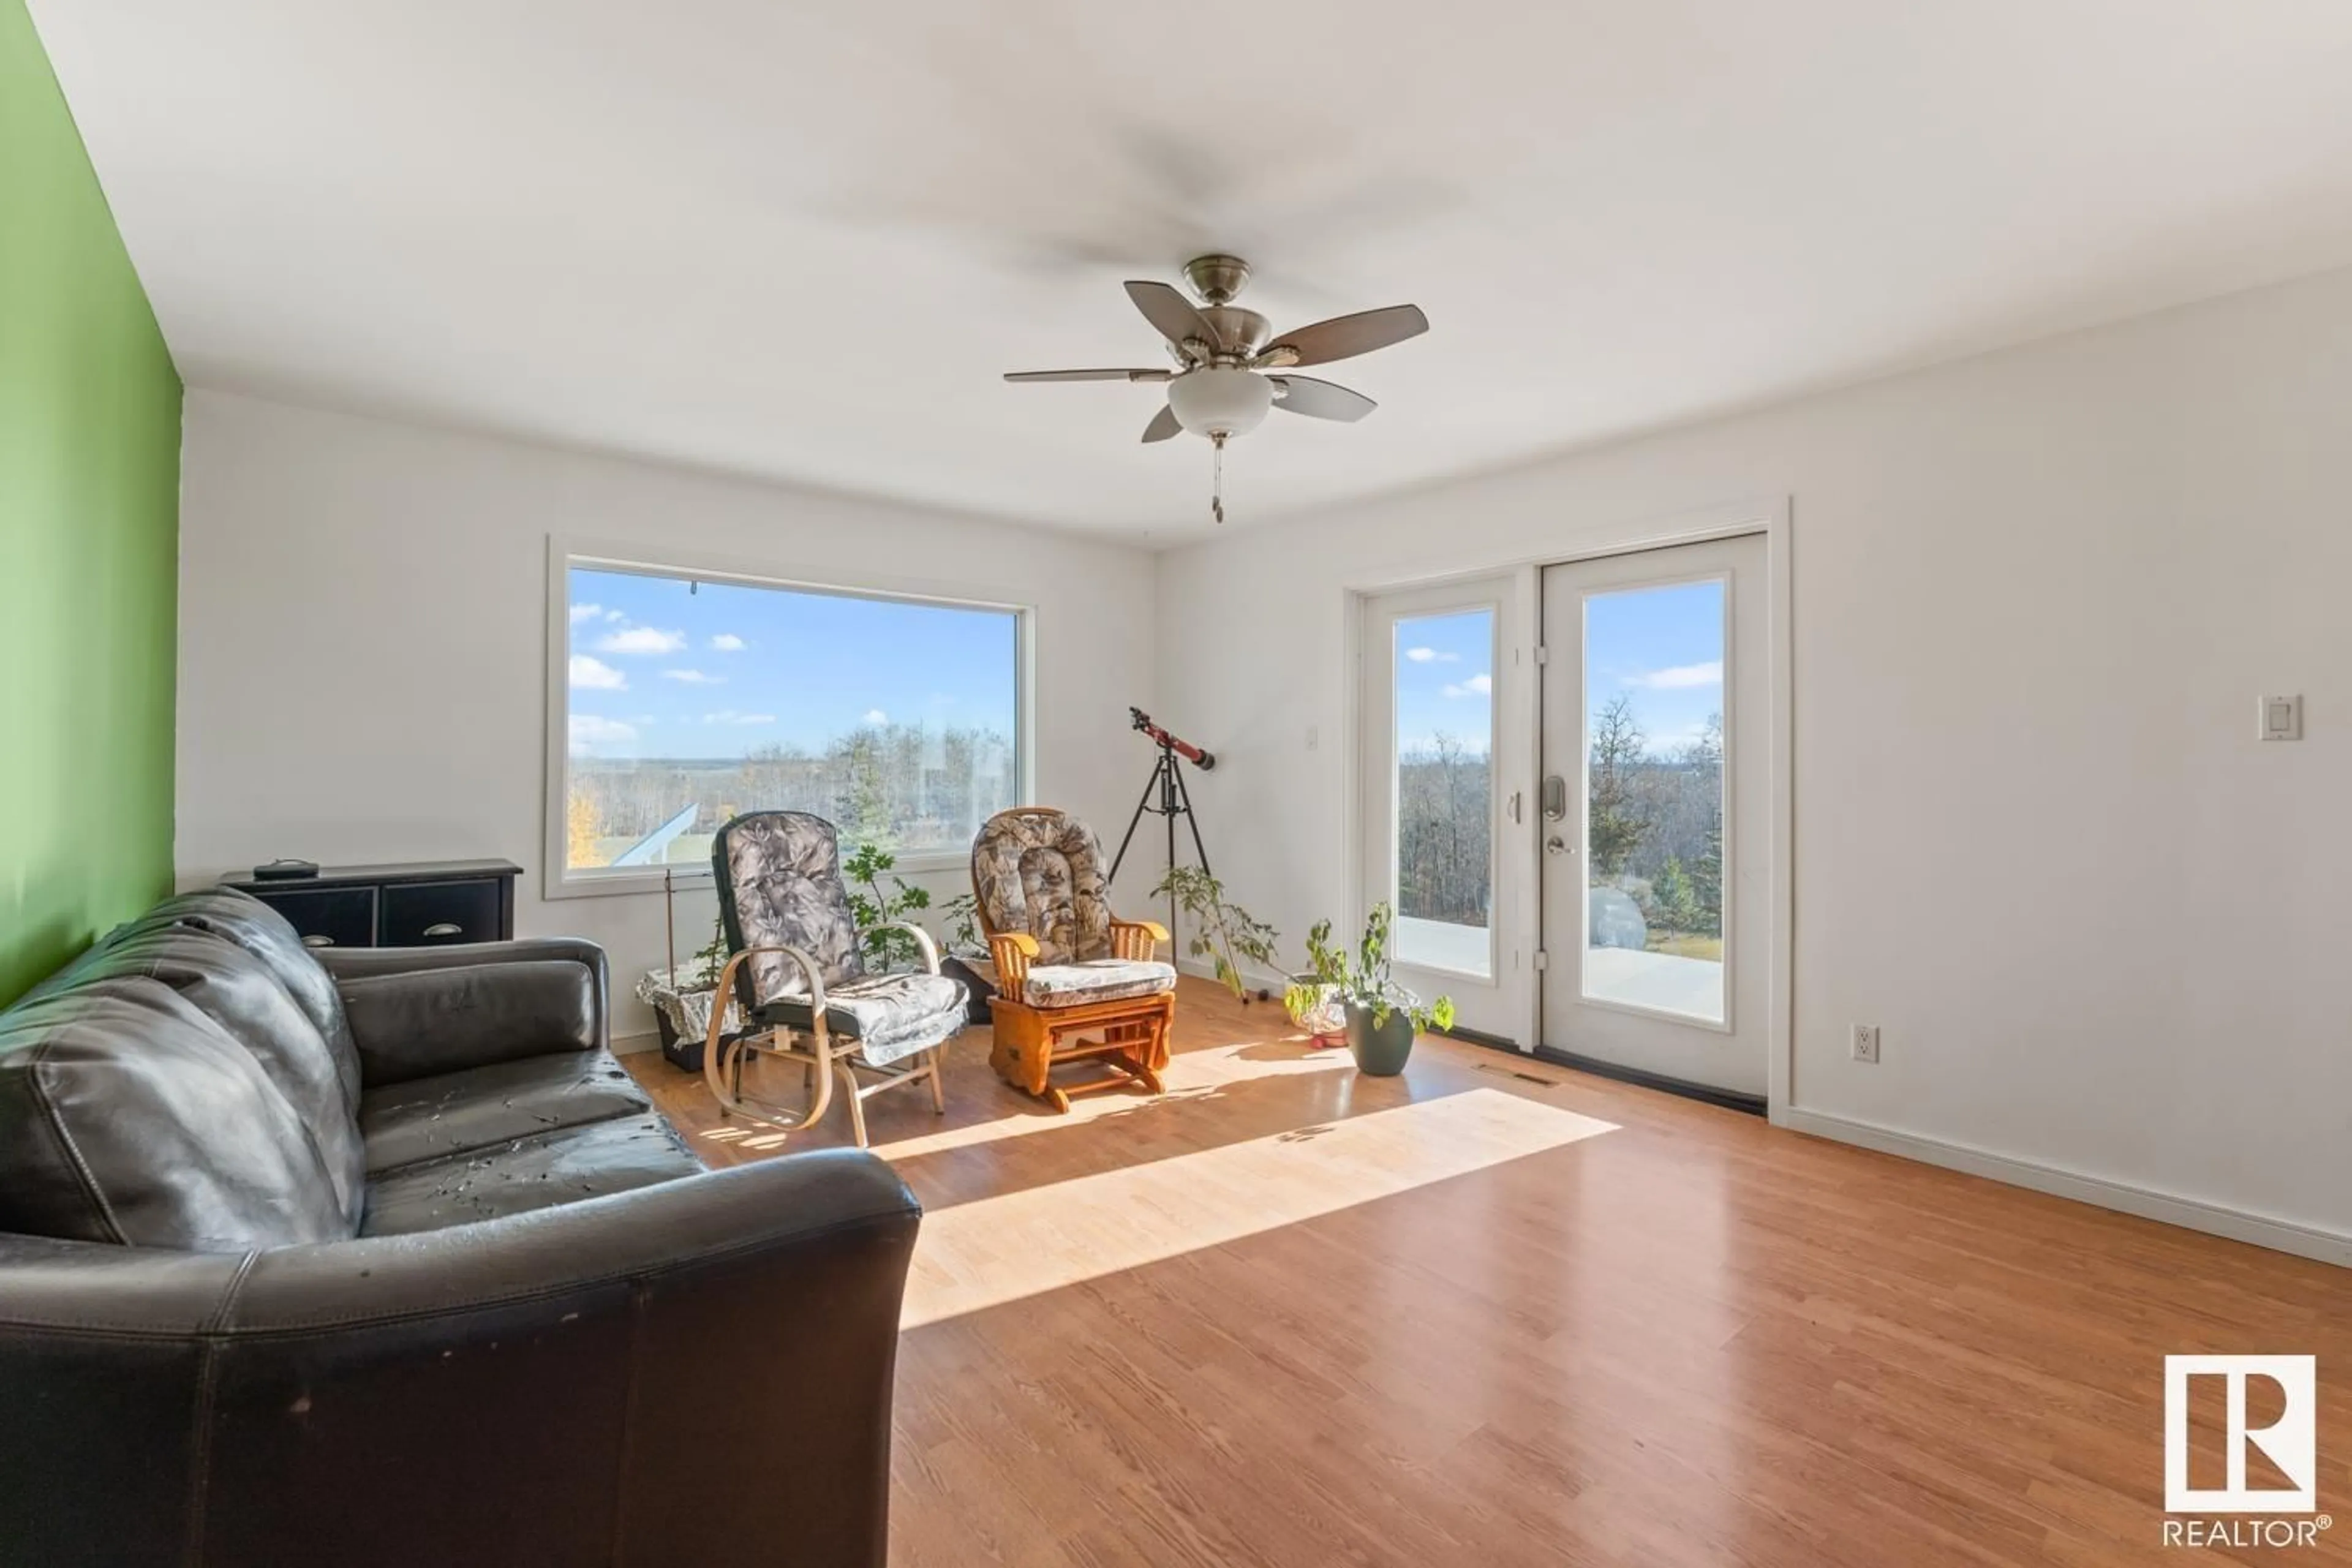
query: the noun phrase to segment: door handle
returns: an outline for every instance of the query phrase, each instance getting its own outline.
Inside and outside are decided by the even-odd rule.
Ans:
[[[303,947],[313,949],[321,949],[335,946],[334,939],[330,936],[316,933],[303,936],[301,941]]]
[[[1566,781],[1560,774],[1546,775],[1542,783],[1541,807],[1546,821],[1557,822],[1564,820],[1568,811]]]
[[[1556,856],[1563,855],[1572,852],[1561,835],[1554,834],[1548,837],[1545,844],[1546,853]]]
[[[426,937],[436,938],[456,936],[464,934],[462,925],[445,921],[429,925],[424,929],[422,934]]]
[[[1515,826],[1523,822],[1523,792],[1514,790],[1508,797],[1507,809],[1509,819]]]

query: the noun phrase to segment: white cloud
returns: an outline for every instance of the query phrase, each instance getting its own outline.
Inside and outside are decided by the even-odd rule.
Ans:
[[[869,725],[886,725],[888,721],[888,717],[886,711],[877,708],[866,710],[863,717],[863,722]]]
[[[603,606],[593,603],[572,605],[569,613],[570,624],[576,626],[594,618],[603,613]]]
[[[572,689],[625,689],[628,683],[623,672],[590,656],[574,654],[569,660],[569,684]]]
[[[753,726],[772,724],[777,721],[774,714],[753,713],[727,710],[703,715],[703,723],[717,725]]]
[[[1492,682],[1490,673],[1480,673],[1463,682],[1447,684],[1442,689],[1442,695],[1450,699],[1461,699],[1475,696],[1488,696],[1491,692]]]
[[[1704,663],[1663,668],[1626,677],[1623,682],[1629,686],[1652,689],[1683,689],[1722,685],[1724,667],[1719,659]]]
[[[1443,652],[1428,647],[1416,647],[1404,649],[1403,656],[1407,660],[1416,663],[1444,662],[1458,662],[1460,656],[1453,652]]]
[[[666,631],[646,626],[629,626],[605,635],[595,646],[599,651],[622,655],[655,655],[678,652],[687,646],[687,638],[681,631]]]
[[[733,652],[744,651],[748,646],[743,638],[730,632],[713,635],[709,640],[709,647],[714,651]]]
[[[660,672],[664,679],[689,685],[709,685],[723,684],[726,678],[715,676],[695,668],[667,668]]]
[[[569,749],[572,754],[584,754],[602,747],[615,748],[629,745],[636,740],[637,731],[632,725],[617,721],[592,715],[573,714],[569,719]]]

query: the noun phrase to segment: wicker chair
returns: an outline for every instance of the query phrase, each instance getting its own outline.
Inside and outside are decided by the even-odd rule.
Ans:
[[[713,843],[713,864],[730,958],[719,979],[718,994],[735,996],[747,1024],[740,1038],[729,1040],[722,1030],[727,1009],[714,1005],[703,1058],[706,1079],[724,1112],[740,1113],[790,1132],[815,1125],[824,1115],[837,1079],[848,1105],[857,1146],[868,1145],[863,1100],[887,1089],[928,1081],[936,1111],[945,1110],[940,1049],[965,1024],[966,994],[961,983],[942,976],[933,939],[912,924],[884,927],[911,932],[926,968],[919,973],[867,973],[841,871],[836,830],[823,818],[796,811],[746,814],[725,824]],[[800,1062],[809,1104],[797,1112],[743,1092],[743,1067],[752,1055]]]
[[[1087,826],[1066,812],[1035,806],[1001,812],[984,825],[972,847],[972,879],[979,916],[997,973],[999,997],[993,1002],[992,1068],[1009,1083],[1066,1112],[1074,1095],[1130,1086],[1159,1094],[1174,1010],[1175,970],[1155,955],[1169,932],[1155,922],[1118,921],[1110,915],[1100,842]],[[1090,1080],[1056,1085],[1049,1076],[1055,1065],[1089,1059],[1113,1071]]]

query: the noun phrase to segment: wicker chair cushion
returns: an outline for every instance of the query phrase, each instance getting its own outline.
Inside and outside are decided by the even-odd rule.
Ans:
[[[1154,995],[1175,989],[1176,971],[1169,964],[1158,962],[1102,959],[1077,963],[1030,967],[1025,977],[1024,998],[1032,1007],[1053,1010],[1126,998]]]
[[[964,986],[958,980],[923,973],[869,974],[826,990],[825,1025],[830,1035],[856,1041],[866,1059],[877,1068],[943,1042],[965,1026],[968,1001]],[[814,1012],[808,996],[781,998],[758,1010],[760,1022],[806,1030],[814,1027]]]
[[[814,958],[828,994],[866,973],[841,868],[834,825],[807,812],[771,811],[740,816],[722,826],[713,842],[713,863],[727,940],[731,950],[784,945],[798,948]],[[808,986],[799,964],[781,953],[760,953],[738,969],[738,1000],[749,1011],[791,996],[807,997]]]
[[[1106,867],[1100,845],[1091,829],[1068,813],[1045,808],[1022,808],[998,814],[986,824],[973,845],[972,866],[975,893],[987,926],[992,931],[1026,933],[1036,940],[1040,949],[1032,969],[1111,957],[1111,915],[1106,890]]]

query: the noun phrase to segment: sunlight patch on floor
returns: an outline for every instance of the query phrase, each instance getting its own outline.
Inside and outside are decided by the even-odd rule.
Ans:
[[[1148,1115],[1177,1109],[1184,1102],[1248,1080],[1354,1069],[1352,1058],[1345,1049],[1316,1050],[1301,1037],[1267,1042],[1254,1041],[1176,1054],[1160,1074],[1166,1093],[1157,1098],[1117,1090],[1075,1100],[1067,1114],[1054,1114],[997,1080],[982,1065],[986,1078],[950,1077],[949,1090],[951,1109],[966,1095],[981,1092],[1003,1104],[1004,1113],[983,1121],[928,1131],[910,1137],[890,1139],[877,1127],[874,1152],[891,1159],[910,1158],[1030,1134],[1066,1130],[1073,1125],[1107,1117]]]
[[[907,1288],[902,1328],[919,1327],[1285,1226],[1616,1130],[1614,1124],[1496,1089],[1478,1089],[957,1205],[925,1216]]]

